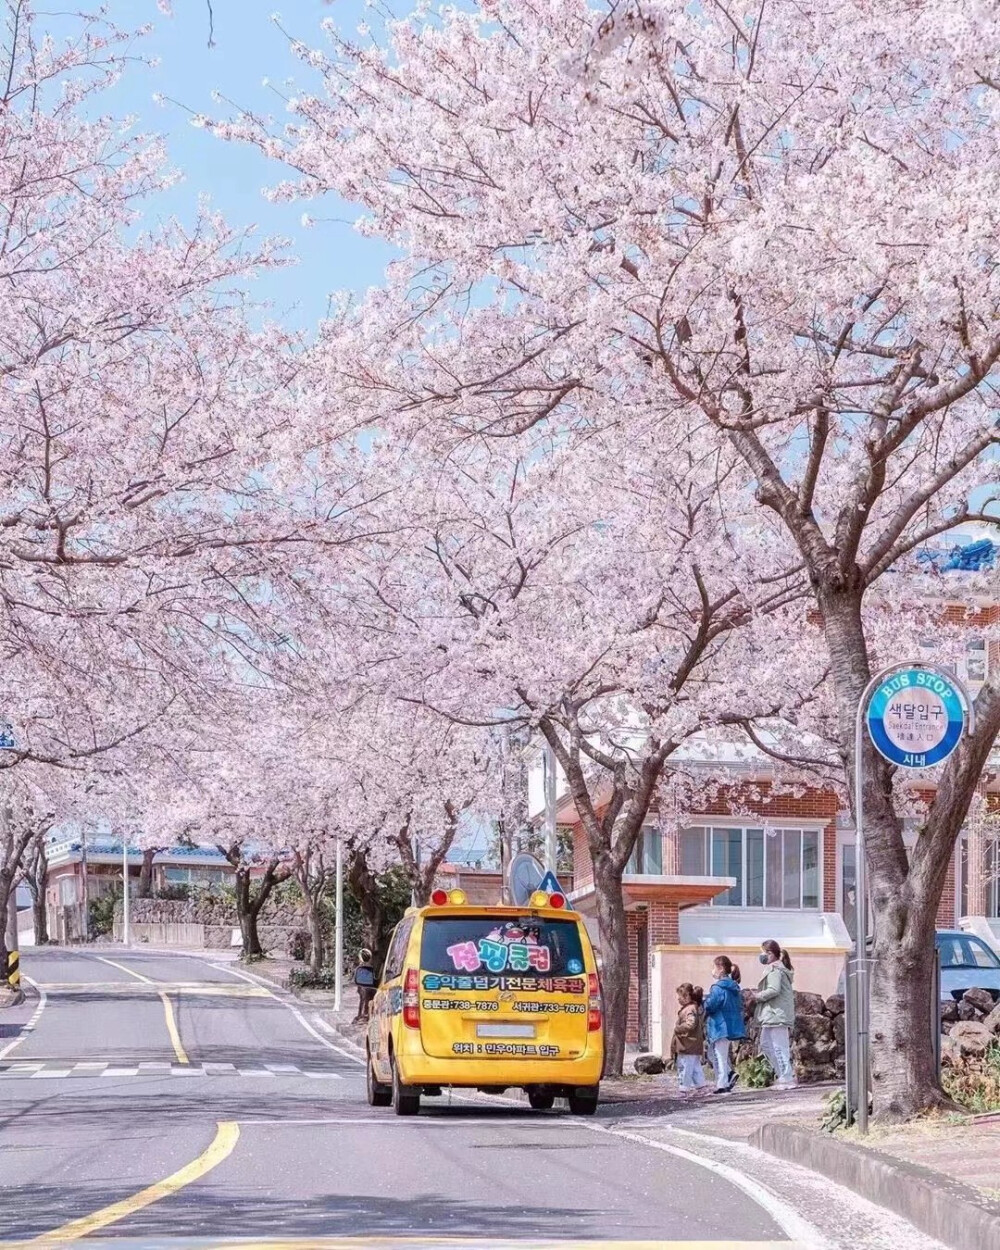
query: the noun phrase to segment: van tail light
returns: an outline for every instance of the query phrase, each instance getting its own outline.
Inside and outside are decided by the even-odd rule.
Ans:
[[[599,980],[597,973],[590,972],[588,976],[589,988],[588,1013],[588,1032],[599,1031],[602,1027],[603,1011]]]
[[[407,970],[404,983],[403,1004],[403,1021],[405,1026],[415,1029],[419,1028],[420,1024],[419,989],[419,973],[417,969],[412,968]]]

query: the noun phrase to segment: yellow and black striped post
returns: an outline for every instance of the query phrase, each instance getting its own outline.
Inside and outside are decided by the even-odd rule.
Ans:
[[[22,993],[19,952],[16,900],[13,890],[8,901],[7,914],[5,919],[6,947],[8,952],[6,974],[8,986],[15,996],[15,1001],[19,1001]]]
[[[21,976],[19,964],[19,951],[15,949],[8,952],[8,957],[7,978],[10,988],[16,992],[21,991]]]

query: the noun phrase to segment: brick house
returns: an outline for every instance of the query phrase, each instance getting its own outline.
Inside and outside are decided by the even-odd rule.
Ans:
[[[774,785],[766,754],[741,752],[726,767],[733,780],[713,790],[715,798],[686,813],[652,813],[623,876],[631,971],[627,1042],[661,1051],[667,1047],[674,1015],[673,988],[683,981],[708,984],[714,952],[723,950],[743,966],[745,982],[757,977],[752,967],[762,940],[772,937],[790,950],[796,969],[796,988],[827,994],[834,992],[854,937],[855,836],[852,817],[835,790],[821,786],[797,788],[794,795]],[[1000,951],[1000,840],[980,817],[971,817],[953,855],[937,919],[939,928],[965,928],[985,938]],[[948,585],[949,599],[942,599],[943,618],[969,631],[963,655],[953,667],[974,695],[1000,660],[1000,644],[990,638],[1000,623],[997,602],[955,602],[955,587]],[[568,795],[558,805],[558,821],[573,833],[574,885],[570,900],[586,917],[594,942],[599,945],[592,869],[586,837]],[[979,785],[986,809],[1000,813],[1000,753],[994,753]],[[541,815],[540,782],[534,774],[529,785],[529,811],[533,817]],[[687,769],[698,770],[698,743],[693,739]],[[915,821],[904,824],[906,838],[916,840]]]
[[[123,875],[123,849],[121,841],[110,837],[89,838],[85,854],[82,840],[78,836],[51,841],[46,848],[48,866],[45,881],[45,895],[48,931],[52,942],[82,941],[84,933],[84,897],[93,900],[120,889]],[[220,852],[208,847],[175,847],[158,853],[153,861],[153,891],[158,894],[164,886],[184,885],[199,888],[228,881],[234,872]],[[133,896],[138,887],[142,858],[141,849],[128,847],[129,881]]]

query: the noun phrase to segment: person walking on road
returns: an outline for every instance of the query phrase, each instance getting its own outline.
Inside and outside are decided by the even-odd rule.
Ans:
[[[706,1021],[706,1034],[710,1057],[716,1076],[715,1093],[730,1092],[738,1079],[736,1072],[730,1066],[730,1044],[746,1038],[739,967],[726,955],[718,955],[714,961],[713,970],[714,982],[703,1002]]]
[[[756,1021],[760,1025],[761,1047],[776,1076],[775,1089],[791,1089],[796,1083],[790,1049],[790,1035],[795,1022],[795,1007],[793,985],[793,966],[787,951],[770,939],[763,942],[759,962],[766,967],[754,995]]]
[[[375,993],[375,977],[372,962],[372,952],[363,948],[359,953],[359,961],[354,973],[354,982],[358,990],[359,1001],[357,1013],[354,1020],[358,1022],[369,1019],[370,1005]]]
[[[686,1094],[705,1086],[705,1079],[701,1061],[705,1045],[704,1016],[702,1006],[703,990],[688,983],[677,986],[679,1009],[671,1042],[671,1055],[676,1061],[679,1089]]]

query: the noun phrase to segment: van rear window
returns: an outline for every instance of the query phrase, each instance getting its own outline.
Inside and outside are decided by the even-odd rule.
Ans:
[[[570,920],[465,915],[461,917],[424,917],[420,967],[427,972],[446,974],[464,973],[513,974],[538,977],[579,976],[584,972],[584,959],[577,922]]]

